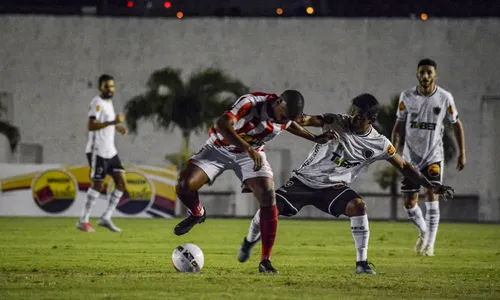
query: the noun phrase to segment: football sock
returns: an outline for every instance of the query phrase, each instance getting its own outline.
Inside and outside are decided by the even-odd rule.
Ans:
[[[250,225],[248,233],[246,238],[248,242],[253,242],[257,241],[260,237],[261,233],[260,232],[260,210],[258,210],[252,220]]]
[[[440,214],[439,201],[434,201],[430,202],[425,202],[427,211],[426,213],[425,220],[427,224],[428,232],[427,246],[434,247],[435,242],[439,224],[440,216]]]
[[[367,253],[369,237],[370,235],[368,219],[367,214],[362,216],[355,216],[350,218],[352,235],[354,239],[356,251],[356,262],[363,261],[367,261]]]
[[[203,216],[204,212],[204,209],[199,200],[198,193],[197,191],[191,191],[187,190],[182,192],[178,191],[177,194],[178,198],[188,209],[191,214],[195,216]]]
[[[278,210],[276,205],[269,207],[260,207],[260,216],[261,224],[260,229],[262,240],[262,251],[261,260],[270,259],[273,245],[275,240],[277,230],[278,218]]]
[[[122,191],[115,189],[112,193],[109,200],[109,204],[108,207],[102,216],[103,219],[110,219],[112,214],[120,200],[123,195],[123,191]]]
[[[420,236],[424,236],[427,230],[427,227],[425,219],[424,219],[422,211],[418,204],[413,207],[409,209],[405,208],[407,212],[409,218],[416,227],[418,228]]]
[[[89,188],[87,192],[87,200],[83,209],[82,214],[80,218],[80,222],[83,223],[88,223],[89,221],[90,215],[92,208],[95,204],[96,200],[99,198],[100,194],[99,192],[91,188]]]

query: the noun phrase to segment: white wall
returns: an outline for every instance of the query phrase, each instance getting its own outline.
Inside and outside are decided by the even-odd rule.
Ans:
[[[253,91],[279,92],[287,88],[299,89],[306,97],[306,109],[308,113],[345,112],[350,98],[362,92],[374,93],[383,103],[388,103],[389,97],[416,83],[414,74],[417,61],[427,56],[438,62],[439,83],[454,94],[461,118],[464,122],[468,154],[468,167],[463,173],[454,171],[454,164],[446,168],[445,182],[456,187],[459,193],[478,194],[478,182],[483,174],[479,166],[480,98],[485,94],[500,94],[498,79],[500,75],[500,20],[432,20],[425,22],[416,20],[300,19],[186,19],[182,20],[117,18],[11,16],[0,16],[0,63],[1,71],[0,90],[13,93],[15,106],[15,124],[21,127],[22,142],[43,144],[45,163],[85,163],[84,152],[87,105],[96,92],[94,82],[100,73],[107,72],[115,75],[118,89],[115,106],[119,112],[127,99],[143,91],[148,76],[156,67],[171,66],[184,69],[186,74],[200,67],[213,66],[224,68],[250,86]],[[180,137],[177,131],[169,132],[155,131],[151,124],[143,124],[137,137],[119,137],[117,142],[125,162],[165,165],[164,154],[179,150]],[[268,147],[293,147],[292,164],[296,167],[305,158],[311,145],[286,133],[272,142]],[[380,191],[373,182],[370,173],[382,164],[377,164],[354,185],[360,191]],[[201,133],[190,141],[193,149],[200,147],[207,137]],[[221,182],[221,189],[227,185]]]

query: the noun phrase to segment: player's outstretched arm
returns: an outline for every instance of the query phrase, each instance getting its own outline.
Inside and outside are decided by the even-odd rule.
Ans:
[[[412,166],[412,164],[402,159],[400,155],[396,153],[391,157],[387,160],[395,167],[406,177],[410,179],[410,180],[431,190],[436,194],[442,194],[445,200],[447,196],[453,199],[454,189],[448,186],[440,185],[442,184],[435,185],[428,180],[424,175]]]
[[[108,126],[115,125],[124,122],[124,116],[120,114],[118,115],[117,115],[114,121],[106,122],[101,122],[97,121],[95,117],[89,117],[88,126],[88,131],[94,131],[102,129]]]
[[[310,115],[304,114],[297,122],[299,125],[307,127],[307,126],[318,127],[323,127],[324,125],[324,117],[321,115]]]
[[[460,119],[454,123],[454,131],[455,135],[458,145],[459,149],[459,153],[457,165],[457,169],[460,171],[463,170],[466,164],[466,159],[465,142],[463,125]]]
[[[295,135],[320,144],[324,144],[333,139],[338,139],[338,134],[334,131],[333,130],[327,131],[320,135],[315,135],[294,121],[292,121],[291,125],[286,130]]]
[[[397,153],[399,153],[400,148],[401,144],[401,140],[403,139],[405,131],[405,121],[397,120],[393,128],[391,136],[391,141],[395,148]]]

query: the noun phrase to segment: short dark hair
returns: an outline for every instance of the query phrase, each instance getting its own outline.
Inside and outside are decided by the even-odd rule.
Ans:
[[[299,91],[293,90],[285,90],[280,96],[280,97],[286,104],[286,114],[288,118],[294,118],[303,114],[304,103],[305,101],[303,96]]]
[[[437,71],[437,66],[436,62],[428,58],[427,58],[420,60],[417,67],[418,69],[421,66],[433,66]]]
[[[379,103],[377,99],[372,95],[370,94],[364,93],[352,99],[352,104],[358,107],[364,112],[368,113],[369,118],[373,122],[375,122],[379,112]]]
[[[101,74],[98,80],[99,89],[102,85],[102,84],[110,80],[114,80],[114,79],[111,75],[105,74]]]

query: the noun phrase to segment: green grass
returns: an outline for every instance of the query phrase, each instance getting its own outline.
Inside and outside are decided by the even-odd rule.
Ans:
[[[236,261],[237,248],[247,230],[249,220],[221,220],[209,219],[206,223],[196,226],[187,236],[175,237],[172,230],[178,220],[136,219],[116,219],[115,223],[123,229],[123,233],[115,234],[101,228],[91,235],[75,230],[75,219],[59,218],[0,218],[0,299],[239,299],[495,299],[500,299],[500,225],[440,224],[435,257],[419,257],[412,253],[417,231],[410,223],[372,222],[369,258],[376,264],[376,276],[354,275],[355,254],[349,223],[345,221],[319,221],[281,220],[272,262],[280,272],[280,276],[266,276],[258,273],[259,255],[254,255],[249,262],[242,264]],[[198,244],[205,253],[205,266],[200,274],[176,274],[171,264],[171,253],[176,246],[188,242]]]

